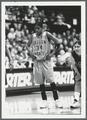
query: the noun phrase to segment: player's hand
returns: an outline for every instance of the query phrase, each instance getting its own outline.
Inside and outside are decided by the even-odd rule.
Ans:
[[[46,56],[41,58],[36,58],[37,61],[45,61],[46,60]]]
[[[74,61],[73,57],[69,57],[67,58],[66,59],[66,64],[69,66],[74,66],[75,64],[75,59]]]
[[[53,56],[50,54],[46,56],[47,61],[48,60]]]

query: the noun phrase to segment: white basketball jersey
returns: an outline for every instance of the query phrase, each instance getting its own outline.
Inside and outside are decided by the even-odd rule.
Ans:
[[[46,32],[44,32],[41,34],[42,35],[38,37],[35,32],[35,34],[33,34],[33,37],[31,46],[33,54],[37,57],[38,61],[39,60],[45,57],[50,51],[50,42],[49,42],[47,37]]]

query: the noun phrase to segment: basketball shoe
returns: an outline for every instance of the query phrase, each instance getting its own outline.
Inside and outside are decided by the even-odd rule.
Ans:
[[[63,104],[62,103],[59,99],[55,101],[55,107],[58,108],[63,108]]]
[[[48,108],[49,106],[47,100],[42,100],[41,104],[40,105],[40,109]]]
[[[80,102],[75,99],[74,98],[74,102],[70,105],[71,106],[69,107],[74,109],[75,108],[79,108],[80,106]]]

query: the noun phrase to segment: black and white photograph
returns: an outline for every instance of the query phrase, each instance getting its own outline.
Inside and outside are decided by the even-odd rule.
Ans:
[[[34,2],[24,1],[6,1],[1,3],[1,117],[4,119],[22,119],[22,118],[26,119],[35,118],[43,119],[52,118],[50,119],[57,118],[55,119],[64,118],[86,118],[86,77],[85,79],[86,73],[86,5],[85,1],[38,1]]]

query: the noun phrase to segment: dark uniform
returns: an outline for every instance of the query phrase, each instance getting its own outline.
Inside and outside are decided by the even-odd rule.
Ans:
[[[81,56],[77,55],[75,52],[75,50],[72,54],[73,57],[75,61],[75,64],[81,76]]]
[[[77,55],[75,52],[75,50],[72,54],[73,57],[75,61],[75,68],[76,66],[77,70],[73,67],[74,72],[75,74],[75,78],[74,76],[75,80],[75,92],[77,92],[81,93],[81,55]]]

